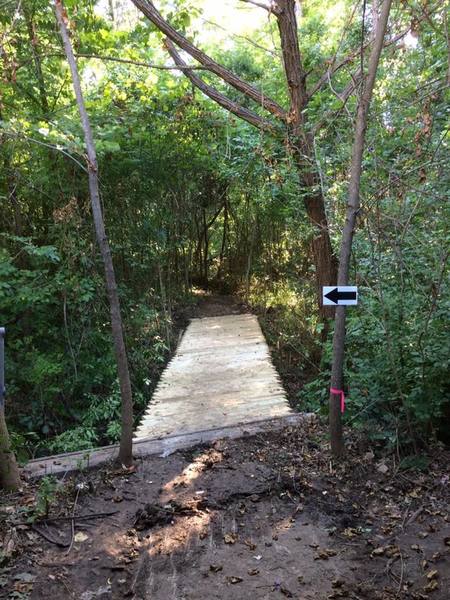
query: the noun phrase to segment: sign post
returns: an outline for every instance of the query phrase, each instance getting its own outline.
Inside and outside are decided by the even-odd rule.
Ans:
[[[358,290],[357,286],[323,286],[322,297],[322,301],[323,305],[336,306],[342,306],[357,305],[358,301]],[[339,398],[340,408],[340,413],[344,413],[345,409],[345,394],[344,390],[333,386],[330,389],[331,395]],[[338,421],[340,428],[340,416],[335,417]],[[345,318],[345,311],[343,308],[342,310]],[[338,309],[335,313],[339,313]]]
[[[358,290],[357,286],[323,286],[322,301],[324,305],[338,306],[345,305],[357,305],[358,301]]]

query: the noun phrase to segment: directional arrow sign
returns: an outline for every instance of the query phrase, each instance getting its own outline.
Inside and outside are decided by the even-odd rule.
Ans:
[[[358,295],[357,286],[323,286],[323,297],[322,295],[323,305],[357,305]]]

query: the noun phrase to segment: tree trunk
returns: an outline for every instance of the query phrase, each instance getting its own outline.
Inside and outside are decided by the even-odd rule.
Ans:
[[[4,407],[0,405],[0,489],[15,490],[20,486],[20,478],[17,463],[13,452],[11,448],[10,440],[7,428],[4,411]]]
[[[220,280],[222,273],[227,238],[228,222],[228,203],[225,199],[224,208],[224,215],[223,228],[221,248],[220,252],[219,261],[219,265],[217,275],[217,279]]]
[[[4,338],[5,330],[2,326],[0,329],[0,489],[16,490],[19,486],[20,482],[19,472],[14,454],[11,448],[10,440],[5,419],[4,406],[4,393],[5,389],[4,370]]]
[[[348,286],[350,261],[355,224],[360,205],[360,186],[363,154],[367,124],[368,111],[372,97],[375,80],[391,6],[392,0],[385,0],[381,12],[377,25],[373,47],[370,55],[367,75],[363,92],[358,106],[355,135],[353,146],[346,218],[342,238],[338,274],[338,286]],[[339,391],[343,390],[343,375],[346,313],[344,306],[337,306],[336,311],[333,342],[333,352],[331,382],[331,389]],[[342,433],[342,424],[340,408],[340,393],[334,393],[330,391],[329,402],[329,417],[332,453],[336,456],[342,455],[344,448]]]
[[[305,209],[311,224],[314,230],[311,246],[313,261],[316,270],[315,277],[317,298],[322,317],[329,318],[334,317],[334,311],[333,307],[322,306],[322,287],[333,285],[337,282],[337,259],[333,251],[329,232],[328,221],[325,208],[325,201],[320,190],[316,191],[320,186],[314,173],[310,171],[306,173],[303,164],[298,164],[299,175],[302,189],[312,190],[304,199]]]
[[[100,200],[96,152],[88,115],[85,106],[75,59],[66,23],[67,19],[66,13],[61,0],[55,0],[55,10],[65,51],[72,75],[73,84],[85,139],[87,154],[87,160],[89,183],[89,188],[93,217],[97,239],[104,265],[106,284],[110,308],[112,332],[117,363],[122,403],[122,423],[119,458],[122,464],[128,467],[132,465],[132,448],[133,414],[132,393],[125,345],[124,341],[119,299],[113,263],[109,244],[106,234]]]
[[[295,12],[296,6],[295,0],[277,0],[276,5],[276,14],[282,49],[284,70],[290,99],[289,124],[290,142],[299,175],[302,191],[307,193],[304,197],[304,204],[309,219],[315,230],[311,244],[313,259],[316,271],[316,282],[318,302],[323,316],[333,317],[333,312],[322,306],[322,286],[335,284],[337,275],[337,262],[332,250],[324,199],[321,192],[319,179],[312,166],[315,162],[311,135],[307,133],[305,108],[308,101],[308,96],[306,88],[306,75],[299,46],[297,21]]]
[[[203,273],[205,289],[208,290],[209,285],[208,276],[208,262],[209,246],[208,229],[208,225],[206,221],[206,209],[203,209],[203,228],[204,240],[203,238],[204,245],[203,268]]]

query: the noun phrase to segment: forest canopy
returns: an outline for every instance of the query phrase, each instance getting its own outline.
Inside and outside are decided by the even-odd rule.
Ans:
[[[332,345],[332,318],[317,306],[318,286],[334,274],[345,217],[356,114],[374,33],[379,1],[338,0],[304,0],[295,4],[303,75],[295,85],[286,80],[286,62],[275,18],[253,1],[162,0],[153,3],[173,29],[257,92],[245,93],[171,42],[138,8],[146,2],[66,0],[68,23],[96,149],[101,200],[118,283],[137,421],[145,409],[161,371],[175,347],[183,315],[202,289],[236,295],[259,315],[293,408],[327,413]],[[85,144],[70,73],[51,3],[44,0],[6,1],[1,5],[0,160],[0,326],[6,327],[7,420],[14,449],[21,459],[115,443],[120,435],[120,397],[102,264],[90,210]],[[347,312],[345,377],[348,402],[344,423],[365,429],[374,438],[415,450],[433,434],[444,435],[443,423],[450,416],[448,315],[449,197],[449,29],[447,0],[400,0],[392,5],[371,103],[362,168],[360,200],[351,259],[350,280],[359,287],[360,304]],[[198,87],[198,79],[232,104],[219,103]],[[320,199],[323,209],[319,234],[310,219]],[[297,89],[303,90],[299,112],[288,112]]]

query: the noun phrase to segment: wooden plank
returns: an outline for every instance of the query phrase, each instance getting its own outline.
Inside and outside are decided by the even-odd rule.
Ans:
[[[258,406],[263,407],[264,403],[271,400],[277,403],[284,403],[284,394],[283,390],[276,390],[273,395],[258,395],[248,396],[244,394],[221,395],[221,401],[220,405],[214,405],[214,398],[208,395],[195,398],[191,398],[187,400],[183,397],[170,398],[169,400],[162,402],[157,402],[149,406],[145,412],[143,418],[165,414],[178,414],[185,411],[195,411],[218,408],[221,409],[228,409],[246,404],[251,406],[252,410],[256,410]]]
[[[216,426],[218,422],[222,423],[222,427],[239,426],[245,426],[246,423],[263,420],[279,418],[285,416],[289,416],[292,412],[287,408],[281,409],[278,407],[273,407],[257,417],[254,412],[247,410],[242,413],[218,414],[214,414],[210,417],[202,419],[202,425],[208,429],[212,429]],[[158,436],[183,435],[195,431],[195,424],[190,420],[177,420],[176,428],[172,420],[167,419],[160,422],[153,421],[149,427],[141,426],[136,433],[135,440],[146,438],[155,438]]]
[[[139,439],[133,443],[133,453],[136,458],[143,458],[147,456],[167,456],[180,449],[184,449],[207,443],[211,443],[220,439],[234,439],[263,432],[276,431],[280,430],[287,426],[294,426],[306,421],[314,420],[315,414],[304,414],[289,415],[272,419],[256,419],[241,426],[232,426],[201,430],[180,435],[174,435],[159,439]],[[30,478],[41,477],[47,475],[60,475],[84,468],[94,468],[115,460],[118,454],[119,445],[114,445],[85,451],[68,453],[32,460],[23,469],[23,473]]]
[[[194,402],[198,399],[215,396],[215,402],[221,402],[222,398],[226,399],[233,395],[240,396],[244,395],[249,398],[258,397],[268,391],[272,394],[279,393],[284,394],[284,390],[280,382],[271,378],[259,379],[253,382],[250,377],[245,380],[244,385],[240,382],[231,382],[224,393],[223,391],[223,380],[219,378],[215,378],[210,383],[208,390],[193,390],[187,383],[184,385],[175,385],[171,384],[159,387],[152,400],[149,405],[149,410],[160,402],[171,402],[179,400],[183,400],[188,403]]]
[[[243,402],[239,404],[225,407],[212,407],[207,404],[185,409],[181,408],[175,411],[167,411],[163,410],[156,414],[151,413],[146,415],[142,420],[137,430],[139,435],[142,427],[149,428],[153,423],[156,427],[161,426],[162,422],[168,423],[171,431],[176,431],[178,426],[184,425],[189,422],[192,430],[198,429],[199,425],[203,426],[212,426],[220,424],[224,422],[224,417],[228,417],[238,422],[247,414],[252,421],[252,417],[263,417],[276,416],[278,410],[278,414],[286,414],[286,412],[292,412],[289,406],[281,402],[279,397],[265,399],[259,403],[255,402],[249,403]]]

